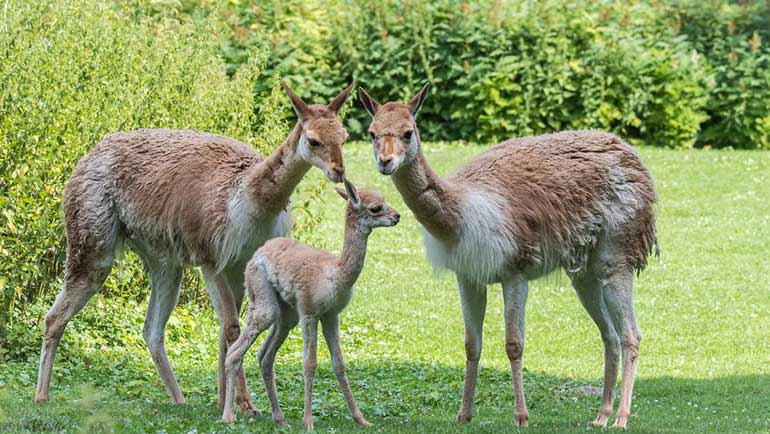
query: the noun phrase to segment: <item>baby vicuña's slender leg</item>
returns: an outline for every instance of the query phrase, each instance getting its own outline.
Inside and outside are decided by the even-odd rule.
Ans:
[[[252,292],[247,315],[247,322],[244,330],[238,338],[229,346],[225,366],[226,391],[225,396],[223,418],[223,422],[232,422],[236,420],[233,411],[233,400],[238,377],[242,370],[243,357],[248,348],[252,346],[259,334],[270,327],[277,320],[279,313],[279,306],[276,293],[268,285],[259,285],[249,290]]]
[[[310,317],[302,317],[301,324],[303,336],[304,350],[303,360],[305,387],[304,414],[304,422],[307,431],[314,431],[312,411],[313,383],[315,373],[317,366],[317,326],[318,320]]]
[[[331,363],[334,371],[342,390],[345,399],[352,417],[357,424],[364,426],[372,425],[366,420],[358,407],[354,398],[348,382],[345,365],[343,360],[339,338],[339,317],[337,313],[329,313],[321,318],[323,333],[330,353]]]
[[[523,388],[522,360],[525,338],[525,309],[528,293],[528,281],[521,276],[514,276],[504,281],[502,285],[503,289],[505,326],[506,334],[506,352],[510,362],[513,381],[513,387],[515,399],[515,422],[517,426],[526,427],[528,423],[528,413]]]
[[[284,342],[290,331],[298,324],[298,316],[295,310],[286,304],[279,301],[281,308],[279,317],[259,351],[258,356],[261,374],[266,388],[266,392],[271,405],[271,411],[273,420],[280,425],[285,425],[286,421],[281,411],[277,396],[274,365],[277,352]]]

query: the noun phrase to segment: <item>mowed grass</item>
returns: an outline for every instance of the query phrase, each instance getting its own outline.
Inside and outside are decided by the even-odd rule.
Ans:
[[[770,432],[770,172],[770,152],[678,151],[644,148],[639,151],[655,180],[660,198],[658,225],[662,253],[635,282],[636,308],[643,334],[630,428],[638,433]],[[419,226],[387,178],[376,174],[369,144],[355,143],[345,147],[348,176],[359,185],[377,188],[403,214],[399,226],[376,230],[370,239],[368,257],[352,302],[342,317],[342,345],[354,394],[373,427],[362,431],[351,422],[321,343],[315,402],[317,432],[497,433],[519,431],[512,425],[513,407],[509,365],[505,352],[501,291],[498,285],[490,286],[481,368],[474,419],[463,427],[454,421],[460,402],[464,363],[463,326],[455,281],[451,275],[434,275],[424,257]],[[85,310],[122,309],[130,319],[118,333],[123,344],[83,345],[66,333],[52,384],[51,402],[41,405],[32,404],[39,347],[29,347],[29,360],[0,367],[0,432],[130,432],[134,433],[291,432],[302,431],[302,396],[301,339],[296,329],[278,355],[277,376],[280,401],[292,427],[278,430],[267,417],[243,417],[229,427],[218,421],[222,413],[216,405],[216,323],[209,308],[178,308],[170,322],[167,340],[170,356],[188,404],[172,406],[140,337],[145,302],[117,306],[96,297]],[[529,433],[599,432],[588,425],[598,410],[600,397],[578,393],[581,386],[600,387],[603,373],[602,345],[597,329],[581,307],[566,277],[556,275],[531,283],[527,314],[524,383],[530,414]],[[322,245],[338,251],[342,243],[343,203],[329,186],[324,202],[316,205],[325,217],[319,232]],[[444,175],[482,151],[484,147],[426,143],[424,152],[436,171]],[[270,414],[256,363],[257,343],[246,356],[245,365],[257,408]],[[88,334],[87,328],[75,318],[68,329]],[[312,170],[309,181],[320,179],[319,171]]]

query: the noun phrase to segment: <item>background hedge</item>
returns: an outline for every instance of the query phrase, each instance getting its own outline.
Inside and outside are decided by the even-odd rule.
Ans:
[[[250,143],[265,154],[283,138],[292,115],[276,81],[280,78],[288,80],[300,93],[318,102],[331,97],[354,78],[379,100],[406,100],[427,80],[435,87],[420,116],[424,140],[465,140],[487,144],[510,137],[572,128],[597,128],[615,131],[631,141],[666,147],[770,148],[770,1],[616,1],[560,0],[505,2],[491,0],[383,1],[353,0],[173,1],[5,0],[0,18],[0,280],[0,343],[8,342],[6,323],[25,316],[26,306],[39,299],[46,305],[59,289],[64,242],[60,213],[62,188],[78,159],[108,132],[145,127],[195,128],[229,135]],[[139,262],[133,256],[108,280],[105,295],[141,299],[148,293]],[[296,215],[298,236],[311,236],[317,219],[303,200]],[[345,119],[353,138],[364,138],[368,117],[358,106]],[[202,293],[197,273],[187,274],[182,300],[197,300]],[[318,195],[321,189],[309,190],[305,197]]]
[[[770,1],[683,0],[629,1],[548,0],[519,2],[442,0],[427,2],[412,0],[382,0],[282,1],[270,0],[254,5],[247,2],[212,3],[185,2],[179,6],[179,14],[194,17],[224,15],[232,31],[224,53],[232,71],[245,60],[253,47],[266,39],[271,49],[264,76],[284,76],[304,90],[330,95],[354,77],[377,98],[406,100],[428,79],[434,84],[434,95],[428,100],[421,123],[426,139],[496,142],[508,137],[574,128],[604,128],[651,145],[686,148],[700,146],[770,149]],[[346,122],[357,137],[364,138],[367,114],[357,109]],[[270,86],[259,85],[258,94]]]

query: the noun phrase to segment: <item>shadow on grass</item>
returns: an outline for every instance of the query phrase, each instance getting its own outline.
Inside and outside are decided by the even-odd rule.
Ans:
[[[54,383],[49,404],[35,404],[31,402],[34,385],[23,385],[7,379],[0,386],[0,433],[107,432],[155,433],[254,432],[299,432],[302,426],[302,369],[297,363],[277,365],[278,390],[283,410],[291,425],[290,429],[277,429],[267,416],[253,417],[240,415],[236,425],[227,426],[219,422],[220,410],[216,405],[215,368],[179,370],[179,380],[188,402],[184,407],[170,404],[160,381],[150,372],[101,370],[96,376],[92,367],[68,367],[68,379]],[[349,363],[348,372],[354,392],[365,415],[376,426],[365,431],[356,427],[350,419],[333,374],[327,366],[320,367],[316,380],[314,410],[317,432],[413,432],[420,433],[463,432],[483,433],[516,432],[512,424],[513,403],[509,371],[482,367],[477,395],[475,417],[469,425],[461,426],[453,421],[459,405],[463,378],[462,369],[437,364],[385,361],[377,364]],[[667,377],[641,378],[637,381],[630,425],[632,431],[640,433],[727,432],[770,432],[770,378],[770,374],[697,379]],[[578,389],[585,385],[600,386],[599,379],[584,381],[525,371],[525,388],[530,414],[530,433],[549,433],[601,431],[588,426],[599,407],[600,397],[582,394]],[[246,364],[256,406],[265,414],[269,414],[269,406],[253,363]],[[18,371],[28,376],[30,366],[18,364]],[[15,371],[17,366],[9,365],[6,373]]]

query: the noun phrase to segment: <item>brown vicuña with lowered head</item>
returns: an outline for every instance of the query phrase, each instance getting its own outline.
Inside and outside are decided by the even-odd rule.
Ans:
[[[379,172],[388,175],[422,226],[427,255],[434,266],[455,272],[460,291],[465,330],[466,370],[459,422],[467,422],[471,419],[482,340],[482,326],[485,314],[488,284],[502,282],[507,352],[512,370],[516,425],[526,426],[529,418],[522,385],[522,357],[524,346],[524,309],[528,292],[528,281],[561,268],[568,274],[583,306],[599,328],[604,345],[605,374],[602,404],[594,425],[606,426],[612,412],[620,356],[622,352],[622,376],[620,400],[614,427],[627,427],[641,337],[632,303],[633,274],[645,268],[649,254],[657,247],[654,207],[656,196],[651,178],[635,151],[616,135],[598,131],[573,131],[507,140],[495,146],[444,179],[433,173],[424,156],[415,118],[429,90],[427,84],[406,104],[391,102],[381,105],[360,88],[361,101],[373,118],[369,129]]]
[[[311,165],[320,168],[332,182],[341,182],[344,177],[342,146],[348,136],[338,116],[354,85],[347,87],[327,105],[309,105],[283,84],[299,120],[287,139],[269,156],[264,159],[249,146],[231,138],[188,130],[147,129],[109,135],[94,147],[78,164],[65,189],[63,205],[67,240],[67,254],[63,287],[46,318],[35,401],[47,401],[56,349],[68,322],[102,286],[110,272],[117,253],[124,244],[133,249],[142,259],[150,276],[151,293],[143,334],[154,362],[169,394],[175,403],[185,402],[164,349],[165,326],[177,300],[183,267],[199,265],[220,323],[219,350],[219,401],[224,404],[224,362],[228,345],[239,336],[239,315],[244,293],[243,275],[246,264],[256,249],[269,239],[287,235],[291,227],[288,206],[290,196]],[[241,370],[238,383],[238,400],[243,411],[255,412]]]
[[[300,322],[304,341],[304,354],[303,361],[305,380],[304,423],[307,431],[313,431],[312,403],[313,395],[313,380],[316,368],[317,326],[320,320],[331,358],[331,363],[354,421],[363,426],[369,425],[354,400],[347,378],[339,340],[339,315],[352,298],[353,287],[364,265],[368,238],[374,228],[395,226],[400,218],[398,212],[387,204],[378,192],[363,189],[359,191],[346,179],[345,190],[336,190],[347,202],[344,242],[340,258],[327,251],[284,238],[272,239],[258,250],[247,266],[245,277],[249,299],[246,325],[242,334],[229,348],[226,362],[227,390],[223,419],[226,423],[236,421],[232,409],[234,384],[237,372],[241,369],[244,354],[262,331],[272,326],[269,334],[258,354],[259,364],[271,406],[273,420],[281,425],[286,424],[277,399],[274,371],[276,353],[292,329]]]

